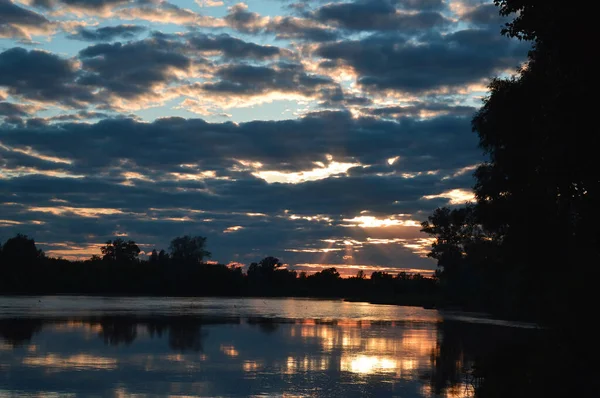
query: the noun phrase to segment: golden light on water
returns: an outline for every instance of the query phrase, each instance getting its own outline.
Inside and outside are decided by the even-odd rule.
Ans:
[[[342,371],[346,371],[363,374],[368,374],[382,372],[395,372],[400,368],[398,360],[392,358],[377,356],[358,355],[353,357],[341,357],[340,367]]]
[[[236,357],[240,354],[239,353],[233,345],[221,345],[220,348],[221,352],[222,352],[226,355],[232,357]]]
[[[86,354],[80,354],[69,356],[63,356],[56,354],[49,354],[45,356],[30,356],[23,359],[23,364],[29,366],[43,367],[58,371],[63,370],[112,370],[117,368],[117,360],[112,358],[103,357]]]

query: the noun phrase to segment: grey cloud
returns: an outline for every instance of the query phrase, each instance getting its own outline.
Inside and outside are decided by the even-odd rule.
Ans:
[[[392,3],[397,5],[402,8],[412,10],[442,10],[446,8],[446,6],[443,0],[392,0]]]
[[[297,92],[309,95],[317,94],[320,89],[337,86],[330,77],[307,74],[301,65],[280,63],[269,66],[257,66],[245,64],[234,64],[226,65],[218,69],[216,74],[221,80],[214,83],[207,83],[202,86],[204,90],[211,92],[228,93],[243,95],[255,95],[272,91]]]
[[[393,89],[413,93],[418,93],[446,86],[457,87],[487,79],[503,69],[516,67],[525,57],[529,45],[508,39],[487,30],[464,30],[442,36],[432,36],[428,43],[416,45],[395,36],[372,36],[361,40],[330,43],[321,45],[316,54],[329,60],[321,65],[335,67],[341,65],[348,65],[353,67],[359,75],[359,83],[364,87],[376,89]]]
[[[26,38],[29,36],[27,30],[29,28],[39,29],[50,25],[50,22],[43,16],[34,12],[18,6],[9,0],[0,0],[0,37],[9,37]]]
[[[27,106],[6,102],[0,102],[0,116],[7,117],[22,116],[26,116],[30,114],[30,110]]]
[[[460,17],[462,20],[478,25],[486,26],[490,26],[494,25],[498,28],[508,22],[509,18],[501,16],[499,13],[499,9],[496,5],[492,4],[482,4],[475,7]]]
[[[248,11],[246,6],[242,2],[229,8],[228,12],[224,19],[231,27],[242,32],[249,33],[255,33],[260,31],[263,27],[263,18],[257,13]]]
[[[229,171],[239,158],[264,163],[263,170],[280,170],[297,171],[315,168],[314,161],[325,161],[326,154],[332,154],[337,161],[360,162],[364,164],[382,164],[389,158],[400,156],[401,160],[387,171],[412,172],[426,170],[458,168],[474,164],[480,159],[475,135],[470,133],[469,117],[446,116],[425,120],[402,119],[396,122],[367,118],[354,119],[350,114],[342,112],[321,112],[298,120],[276,121],[259,121],[239,124],[227,123],[207,123],[199,119],[186,120],[178,118],[160,119],[152,123],[142,123],[127,119],[106,120],[93,124],[74,123],[36,128],[4,129],[0,132],[0,141],[11,146],[32,147],[44,155],[72,159],[74,164],[63,167],[75,174],[95,175],[113,171],[138,171],[153,178],[152,172],[157,172],[155,179],[169,172],[194,173],[204,170],[216,170],[223,176],[245,178],[243,173]],[[196,164],[198,171],[181,169],[180,164]],[[211,181],[211,185],[217,189],[218,181]],[[246,175],[252,182],[256,178]]]
[[[102,9],[108,7],[112,7],[123,4],[137,2],[130,0],[34,0],[31,2],[33,6],[46,9],[51,9],[56,7],[59,5],[64,5],[69,6],[74,8],[94,10]]]
[[[97,87],[125,98],[135,98],[142,94],[152,92],[154,84],[165,83],[176,80],[172,75],[171,69],[185,70],[191,66],[191,61],[180,53],[153,39],[123,44],[118,42],[113,44],[100,44],[92,46],[80,51],[79,56],[82,61],[83,68],[86,72],[79,80],[79,84]]]
[[[76,70],[70,61],[53,54],[38,50],[28,50],[16,47],[0,53],[0,86],[7,87],[10,94],[41,101],[56,101],[69,106],[79,106],[83,103],[93,101],[93,95],[87,90],[75,84]]]
[[[226,58],[246,58],[263,59],[272,58],[286,53],[281,48],[267,45],[260,45],[235,38],[227,34],[213,35],[201,34],[200,33],[190,35],[188,42],[191,47],[203,51],[221,51]]]
[[[341,28],[346,29],[360,31],[385,31],[389,30],[393,31],[410,32],[425,30],[445,26],[451,22],[439,13],[431,11],[413,12],[406,13],[398,11],[395,6],[387,2],[379,0],[364,0],[359,2],[330,4],[323,6],[314,12],[313,17],[321,22],[332,23]]]
[[[285,17],[274,21],[271,21],[266,25],[265,32],[275,34],[277,39],[294,39],[303,40],[309,42],[322,42],[335,40],[340,37],[340,32],[335,29],[316,26],[308,19],[289,17]]]
[[[111,41],[118,38],[131,39],[135,37],[140,33],[146,30],[145,27],[133,25],[120,25],[116,26],[111,26],[94,29],[81,28],[75,33],[68,36],[67,38],[88,41]]]
[[[336,89],[331,90],[325,98],[325,100],[318,105],[323,108],[344,108],[350,106],[365,106],[369,105],[373,102],[370,98],[363,96],[358,96],[354,94],[345,93],[340,86],[335,88]]]
[[[405,106],[391,106],[379,108],[363,108],[362,111],[375,116],[379,116],[399,118],[404,117],[419,117],[424,112],[444,114],[448,114],[456,116],[473,116],[477,109],[470,106],[454,106],[443,103],[438,103],[433,102],[429,103],[417,103]]]
[[[194,232],[209,237],[210,248],[219,260],[257,261],[256,253],[277,255],[291,262],[314,262],[319,254],[284,252],[287,248],[322,247],[319,239],[352,237],[364,240],[359,229],[342,227],[342,219],[356,217],[362,209],[374,214],[420,213],[448,203],[447,199],[422,200],[422,196],[437,194],[455,188],[469,188],[473,182],[469,173],[456,172],[481,160],[475,135],[470,133],[469,118],[448,116],[416,121],[407,117],[395,122],[368,118],[354,118],[346,112],[319,112],[297,120],[240,123],[210,123],[197,119],[168,118],[146,123],[125,119],[104,120],[93,124],[78,123],[0,128],[0,140],[5,146],[31,149],[44,156],[70,159],[73,163],[67,164],[17,152],[3,151],[4,169],[23,166],[41,170],[35,175],[0,180],[0,210],[5,218],[25,223],[9,229],[32,234],[39,240],[54,241],[58,235],[62,241],[101,242],[118,231],[128,233],[139,242],[165,247],[173,236]],[[316,168],[315,161],[327,163],[326,154],[331,154],[336,161],[359,162],[370,166],[350,169],[348,175],[295,184],[269,184],[247,171],[235,171],[236,159],[261,162],[264,170],[300,171]],[[124,214],[102,215],[97,218],[83,218],[67,210],[61,215],[26,210],[30,207],[119,208]],[[198,173],[214,169],[216,176],[198,180],[177,180],[173,173]],[[309,215],[320,214],[333,218],[332,223],[290,219],[289,214]],[[392,252],[410,263],[422,260],[395,244]],[[81,178],[60,178],[40,175],[49,171],[85,175]],[[126,179],[123,172],[135,172],[153,180]],[[372,250],[365,247],[361,261],[375,258]],[[244,227],[239,231],[225,235],[222,230],[235,225]],[[241,213],[263,213],[268,216],[253,218]],[[387,164],[386,158],[400,156],[394,165]],[[423,172],[440,168],[435,176]],[[402,174],[422,172],[409,179]],[[1,205],[7,202],[19,202],[19,206]],[[42,225],[27,224],[32,220],[42,221]],[[0,232],[6,239],[8,230],[3,228]],[[190,220],[174,221],[185,216]]]

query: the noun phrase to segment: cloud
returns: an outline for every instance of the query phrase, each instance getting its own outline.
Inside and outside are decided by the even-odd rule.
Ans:
[[[166,1],[140,1],[141,5],[139,6],[124,8],[117,11],[114,16],[122,19],[133,20],[138,19],[157,23],[190,25],[196,28],[201,27],[225,27],[225,22],[221,19],[210,16],[206,16],[196,13],[191,10],[179,7]]]
[[[137,3],[133,0],[28,0],[27,3],[31,6],[49,10],[62,6],[70,10],[77,10],[100,11],[111,9],[117,6],[130,3]]]
[[[6,102],[0,102],[0,116],[7,117],[23,116],[27,116],[30,114],[33,107],[25,105]]]
[[[472,173],[482,157],[469,122],[489,77],[511,70],[526,58],[527,45],[500,36],[497,28],[501,21],[493,5],[476,0],[353,0],[341,2],[314,1],[251,11],[243,2],[205,14],[195,6],[224,6],[220,1],[172,2],[160,0],[23,0],[15,3],[0,0],[0,35],[8,36],[0,59],[0,240],[22,231],[32,235],[56,253],[87,254],[101,242],[116,235],[129,236],[147,247],[165,248],[172,237],[183,234],[206,235],[217,260],[248,262],[273,254],[290,264],[372,265],[434,267],[434,262],[421,258],[429,242],[416,225],[439,205],[455,205],[471,197]],[[59,29],[62,37],[34,44],[37,35],[49,35]],[[174,116],[191,112],[208,116],[208,121]],[[91,42],[64,44],[63,37]],[[17,41],[26,41],[34,50],[19,48]]]
[[[328,4],[316,10],[312,15],[316,20],[327,23],[331,23],[340,28],[359,31],[395,31],[412,32],[435,28],[439,28],[449,24],[450,20],[447,19],[439,13],[431,11],[412,12],[407,12],[399,10],[392,4],[381,0],[365,0],[349,3],[340,3]]]
[[[198,33],[190,35],[188,39],[189,47],[202,51],[216,51],[220,52],[227,58],[242,58],[267,59],[286,54],[290,54],[290,51],[285,51],[278,47],[267,45],[260,45],[232,37],[228,34],[212,35]]]
[[[308,96],[317,95],[322,89],[336,85],[329,77],[306,74],[301,65],[295,64],[280,63],[269,66],[257,66],[246,64],[232,64],[221,67],[217,70],[216,75],[220,80],[214,83],[206,83],[201,88],[208,92],[214,92],[238,95],[254,95],[266,93],[273,91],[297,93]]]
[[[495,25],[498,28],[508,22],[509,18],[501,16],[499,13],[499,8],[493,4],[481,4],[469,9],[461,15],[461,19],[476,25],[485,26],[491,26]]]
[[[264,24],[265,32],[275,34],[277,39],[294,39],[312,42],[318,42],[331,41],[340,37],[340,32],[335,29],[319,23],[313,20],[305,18],[289,17],[275,17]]]
[[[216,0],[195,0],[195,3],[199,5],[197,6],[204,7],[219,7],[224,5],[224,2],[222,1]]]
[[[269,17],[262,17],[257,13],[248,11],[248,6],[244,3],[239,3],[228,8],[228,12],[224,19],[230,27],[242,32],[249,33],[255,33],[265,28],[269,21]]]
[[[93,29],[89,29],[81,26],[75,33],[68,36],[67,38],[88,41],[111,41],[118,38],[129,39],[135,38],[140,33],[146,30],[145,27],[133,25],[120,25],[116,26],[111,26]]]
[[[316,54],[332,62],[323,66],[329,67],[350,66],[359,76],[358,83],[367,89],[380,90],[391,89],[413,94],[442,89],[446,87],[457,88],[480,82],[510,68],[514,68],[524,59],[528,45],[508,39],[487,30],[469,29],[443,35],[433,35],[428,42],[418,43],[395,36],[373,36],[358,40],[349,40],[323,44],[316,50]]]
[[[78,52],[85,72],[78,82],[83,85],[100,88],[102,94],[109,96],[115,95],[127,99],[134,100],[143,95],[154,94],[163,86],[178,79],[177,72],[185,73],[191,66],[191,60],[175,50],[169,49],[166,43],[153,39],[148,39],[140,41],[127,43],[99,44],[88,47]]]
[[[37,240],[56,243],[56,238],[85,245],[98,243],[119,233],[125,233],[140,242],[165,247],[170,239],[185,232],[209,236],[210,248],[221,261],[255,261],[268,254],[274,254],[291,263],[329,262],[347,264],[346,252],[321,252],[312,249],[326,246],[325,238],[336,240],[334,247],[348,246],[343,241],[352,241],[352,263],[429,267],[434,265],[418,257],[423,249],[417,229],[406,223],[410,220],[420,220],[429,210],[457,199],[453,193],[470,187],[473,179],[463,170],[480,160],[475,136],[469,133],[469,117],[439,116],[424,120],[385,121],[372,118],[354,118],[346,112],[319,112],[297,120],[240,123],[207,123],[198,119],[168,118],[146,123],[128,119],[108,119],[94,123],[70,123],[0,128],[3,164],[0,179],[0,209],[4,219],[18,223],[19,231],[33,234]],[[301,178],[294,184],[267,183],[258,174],[266,171],[309,176],[321,170],[326,174],[317,179]],[[326,176],[327,170],[345,162],[354,163],[355,167]],[[378,223],[382,229],[364,227]],[[398,157],[391,165],[386,159]]]
[[[27,50],[19,47],[15,47],[0,53],[0,87],[6,87],[9,94],[43,102],[55,101],[68,106],[78,107],[85,103],[93,100],[93,95],[87,90],[75,84],[76,68],[72,61],[40,50]]]
[[[14,38],[23,39],[30,41],[32,35],[43,35],[50,34],[53,30],[53,24],[42,15],[18,6],[9,0],[0,0],[0,38]]]

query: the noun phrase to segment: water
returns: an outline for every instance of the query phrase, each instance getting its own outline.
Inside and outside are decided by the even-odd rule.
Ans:
[[[345,302],[336,300],[221,298],[39,297],[0,297],[0,396],[272,396],[316,396],[339,397],[365,396],[432,397],[471,397],[481,382],[472,367],[477,357],[505,341],[513,341],[516,335],[531,333],[529,326],[496,321],[473,314],[444,313],[420,308]]]

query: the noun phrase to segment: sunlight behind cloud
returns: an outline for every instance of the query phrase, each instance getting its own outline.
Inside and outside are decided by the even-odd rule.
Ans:
[[[473,192],[469,190],[461,189],[452,189],[454,190],[447,191],[440,194],[434,195],[426,195],[421,198],[427,200],[439,198],[446,198],[450,200],[450,204],[461,204],[475,200],[475,196]]]
[[[342,226],[349,227],[374,228],[388,227],[395,226],[407,226],[411,227],[420,226],[420,223],[412,220],[400,220],[393,218],[384,218],[380,219],[373,216],[358,216],[351,219],[343,219],[344,222],[350,223]]]
[[[310,181],[314,181],[324,179],[333,176],[344,174],[351,168],[361,166],[361,163],[353,163],[339,162],[332,160],[327,166],[315,168],[311,170],[296,172],[292,172],[288,173],[279,171],[262,171],[251,173],[255,176],[264,180],[269,183],[277,183],[296,184]]]

